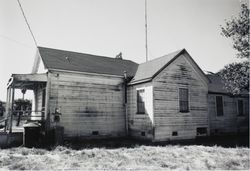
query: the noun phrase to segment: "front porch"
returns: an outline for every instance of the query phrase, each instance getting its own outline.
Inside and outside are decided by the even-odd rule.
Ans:
[[[45,127],[45,121],[47,114],[46,100],[47,74],[12,74],[7,85],[6,111],[4,115],[0,120],[0,125],[2,126],[0,130],[0,147],[7,146],[11,146],[11,139],[16,139],[17,136],[19,141],[19,139],[23,137],[25,124],[29,122],[38,123],[42,129]],[[27,90],[33,91],[34,97],[32,101],[32,108],[26,106],[20,102],[25,102],[24,98],[24,94],[25,94]],[[22,91],[23,95],[23,99],[19,99],[19,104],[16,98],[16,92],[18,89]]]

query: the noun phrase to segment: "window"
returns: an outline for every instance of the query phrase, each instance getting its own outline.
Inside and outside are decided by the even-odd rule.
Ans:
[[[238,114],[239,116],[243,116],[244,115],[243,110],[243,100],[238,100]]]
[[[223,106],[223,101],[222,96],[216,96],[216,106],[217,116],[223,116],[224,115]]]
[[[144,114],[145,112],[145,99],[144,95],[145,97],[145,93],[144,89],[140,89],[142,90],[137,90],[137,113],[140,114]]]
[[[188,93],[188,89],[184,88],[180,88],[179,91],[179,104],[180,112],[189,112],[189,102],[188,98],[189,100]]]

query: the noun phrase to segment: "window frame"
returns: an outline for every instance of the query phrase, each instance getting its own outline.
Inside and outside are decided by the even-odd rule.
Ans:
[[[215,98],[216,112],[216,117],[223,117],[224,115],[224,100],[223,96],[219,95],[216,95]],[[222,104],[221,102],[222,106],[222,115],[218,115],[218,110],[217,101],[217,97],[221,97]]]
[[[145,105],[145,89],[143,88],[141,89],[137,89],[136,92],[136,109],[137,107],[136,112],[137,110],[136,114],[140,115],[144,115],[146,112]],[[137,97],[139,97],[139,93],[140,91],[143,92],[143,96],[144,94],[143,99],[144,101],[143,101],[143,111],[139,110],[140,108],[139,107],[139,103],[142,103],[142,102],[139,102],[139,98]]]
[[[178,95],[179,99],[178,97],[179,109],[179,113],[189,113],[190,111],[190,101],[189,88],[185,87],[180,87],[178,90]],[[187,90],[187,110],[181,110],[181,103],[180,105],[181,100],[180,93],[181,89],[183,89]]]

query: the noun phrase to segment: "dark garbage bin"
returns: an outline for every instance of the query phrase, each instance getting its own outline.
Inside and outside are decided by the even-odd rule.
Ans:
[[[31,123],[24,124],[24,146],[27,147],[38,147],[39,143],[40,135],[41,124],[40,124],[37,122],[29,122]]]

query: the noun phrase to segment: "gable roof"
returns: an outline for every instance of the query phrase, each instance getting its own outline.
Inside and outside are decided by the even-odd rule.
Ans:
[[[178,57],[183,53],[185,52],[188,54],[186,50],[185,49],[181,49],[181,50],[176,51],[169,54],[152,60],[141,64],[139,65],[136,73],[134,78],[132,79],[130,83],[133,84],[140,82],[150,81],[152,79],[157,75],[166,67],[170,64]],[[208,80],[206,76],[203,72],[195,62],[192,58],[190,58],[192,61],[197,67],[207,80]]]
[[[124,60],[107,57],[88,54],[68,51],[49,48],[42,47],[38,47],[39,52],[45,67],[45,68],[49,69],[53,69],[73,71],[93,73],[113,75],[122,76],[124,75],[124,71],[126,71],[129,77],[133,77],[134,76],[138,66],[138,64],[129,60]]]
[[[223,94],[232,95],[232,93],[228,92],[225,87],[222,79],[218,74],[207,74],[208,79],[209,77],[210,83],[208,85],[208,92],[210,93]],[[243,91],[238,95],[248,95],[248,91],[246,90],[244,91]]]
[[[221,78],[218,74],[207,74],[207,76],[211,82],[209,83],[208,90],[209,92],[220,93],[228,93],[226,89],[225,90],[224,85]]]
[[[143,80],[146,80],[152,78],[154,75],[156,73],[168,63],[176,57],[182,50],[177,50],[179,51],[176,51],[167,55],[157,58],[141,64],[139,65],[136,73],[134,78],[131,81],[131,83]]]

